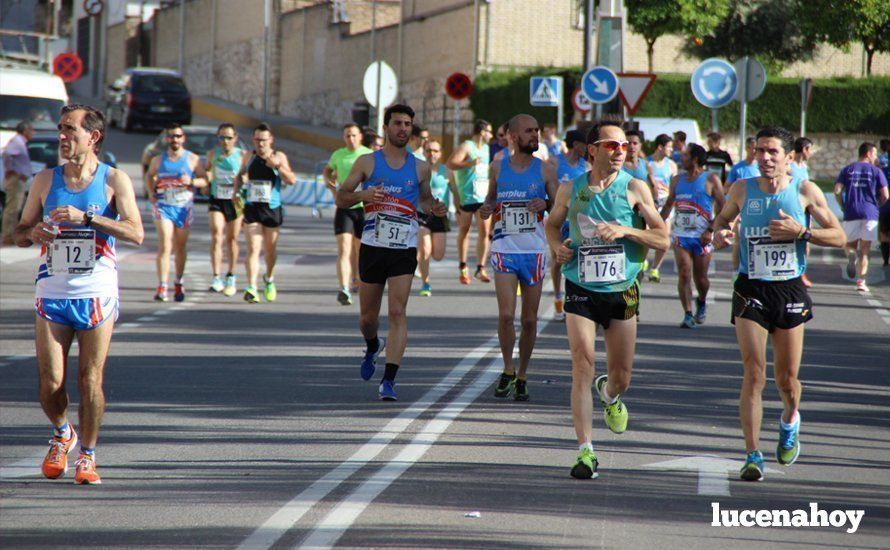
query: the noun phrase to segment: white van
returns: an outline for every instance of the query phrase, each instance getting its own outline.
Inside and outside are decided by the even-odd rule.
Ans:
[[[702,139],[697,122],[695,119],[642,117],[644,118],[635,118],[634,121],[639,123],[639,130],[643,132],[644,138],[649,141],[653,141],[659,134],[665,134],[672,136],[674,132],[679,131],[685,132],[687,136],[687,144],[696,143],[706,147]]]
[[[69,99],[64,83],[60,77],[36,69],[20,68],[11,68],[0,65],[0,149],[2,149],[15,133],[16,124],[24,120],[29,121],[37,131],[56,131],[61,108],[68,103]]]

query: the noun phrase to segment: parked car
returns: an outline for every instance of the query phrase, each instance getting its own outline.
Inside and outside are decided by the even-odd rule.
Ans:
[[[205,163],[207,153],[218,145],[217,128],[212,126],[187,125],[182,127],[186,135],[184,147],[188,150],[200,156]],[[162,130],[156,139],[148,143],[143,150],[141,161],[144,180],[152,158],[162,153],[167,147],[165,136],[166,131]],[[243,149],[248,149],[246,144],[239,136],[236,146]],[[198,193],[194,196],[198,199],[203,196]]]
[[[45,133],[39,132],[28,142],[27,146],[32,166],[32,170],[34,174],[45,168],[54,168],[62,162],[59,156],[59,138],[57,133]],[[103,153],[99,156],[101,161],[113,167],[117,167],[115,155],[109,151],[103,149]]]
[[[106,95],[106,119],[111,127],[119,126],[127,132],[131,131],[137,126],[155,128],[162,127],[172,122],[183,124],[190,124],[192,115],[190,94],[181,76],[175,71],[161,68],[139,67],[128,69],[108,87]]]
[[[64,83],[61,78],[46,72],[33,69],[0,67],[0,150],[15,133],[15,126],[22,121],[29,121],[37,131],[46,130],[55,131],[62,107],[68,103],[68,95]]]

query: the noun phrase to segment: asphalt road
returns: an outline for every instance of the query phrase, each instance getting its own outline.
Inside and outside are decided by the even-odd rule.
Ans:
[[[183,304],[153,302],[155,234],[146,203],[140,203],[148,232],[143,247],[120,246],[121,313],[106,370],[107,409],[97,454],[102,486],[75,486],[70,479],[44,480],[38,470],[51,431],[38,403],[33,338],[33,287],[37,250],[2,249],[0,341],[0,545],[7,547],[467,547],[749,548],[753,546],[888,548],[890,531],[890,325],[890,287],[880,266],[873,267],[871,296],[858,295],[832,258],[815,251],[810,271],[816,318],[808,325],[803,360],[802,455],[793,467],[778,466],[773,458],[780,405],[774,386],[766,387],[763,443],[768,468],[765,481],[750,484],[736,479],[744,449],[736,411],[742,370],[729,315],[729,258],[718,253],[708,323],[693,331],[681,330],[673,262],[666,263],[662,284],[645,284],[632,386],[624,399],[632,415],[627,433],[614,436],[594,412],[595,449],[600,460],[599,479],[578,482],[567,475],[577,453],[569,408],[570,362],[563,324],[550,321],[551,294],[545,293],[538,341],[529,374],[531,401],[523,403],[492,398],[493,382],[501,368],[496,336],[496,305],[492,285],[459,286],[453,238],[445,260],[433,268],[433,297],[412,296],[409,306],[409,345],[398,380],[400,402],[378,402],[375,382],[362,382],[357,371],[363,344],[357,325],[357,306],[341,307],[335,302],[335,249],[330,216],[314,219],[305,208],[288,208],[281,244],[277,302],[254,305],[206,292],[209,276],[206,206],[200,205],[189,249],[188,298]],[[808,509],[813,502],[823,510],[865,510],[855,534],[842,527],[713,527],[713,502],[725,510]],[[138,151],[153,135],[111,133],[108,140],[139,187]],[[78,401],[74,367],[68,377],[73,404]]]

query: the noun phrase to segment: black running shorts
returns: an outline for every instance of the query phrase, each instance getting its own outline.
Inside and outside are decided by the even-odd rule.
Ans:
[[[276,228],[281,226],[283,222],[283,208],[279,206],[275,208],[270,208],[268,204],[264,203],[245,204],[243,211],[244,218],[242,223],[247,224],[259,223],[268,228]]]
[[[220,199],[210,197],[208,205],[208,212],[221,212],[224,216],[226,223],[231,222],[238,218],[238,214],[232,200]]]
[[[364,210],[361,208],[352,208],[350,209],[336,208],[334,219],[334,234],[337,235],[345,233],[352,233],[355,237],[360,239],[362,235],[365,217],[364,216]]]
[[[754,321],[771,333],[777,328],[785,330],[791,329],[812,319],[813,303],[800,277],[784,281],[770,281],[752,280],[740,273],[734,285],[731,322],[735,325],[735,319],[739,317]]]
[[[471,203],[465,204],[460,206],[460,210],[469,213],[474,213],[482,207],[483,203]]]
[[[370,284],[385,284],[388,278],[404,275],[413,275],[417,267],[417,248],[393,249],[372,246],[362,243],[360,247],[359,258],[359,272],[361,281]]]
[[[602,326],[604,330],[609,328],[611,320],[628,320],[639,314],[640,297],[639,284],[636,280],[628,290],[617,292],[592,292],[566,279],[565,288],[564,311],[568,314],[575,314],[589,319]]]

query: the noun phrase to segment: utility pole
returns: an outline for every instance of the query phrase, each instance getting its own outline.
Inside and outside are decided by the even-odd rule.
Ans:
[[[179,25],[179,61],[178,68],[180,76],[184,76],[185,39],[185,0],[180,0],[179,11],[180,18]]]

